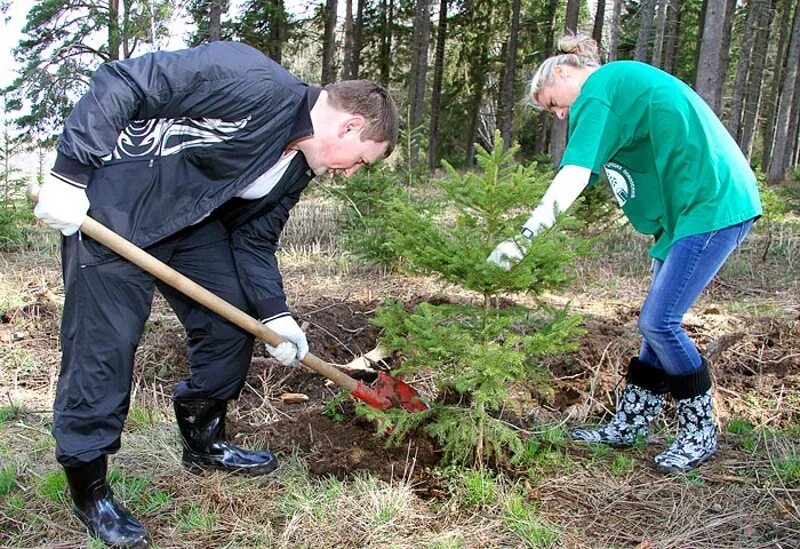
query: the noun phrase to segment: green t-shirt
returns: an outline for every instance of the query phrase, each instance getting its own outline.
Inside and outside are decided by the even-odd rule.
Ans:
[[[655,243],[650,250],[650,256],[664,260],[673,242],[680,238],[721,229],[758,216],[762,213],[755,177],[739,147],[705,101],[680,80],[650,65],[631,61],[620,61],[603,65],[588,77],[570,109],[569,120],[569,141],[560,165],[575,165],[591,169],[595,175],[604,169],[617,201],[634,228],[641,233],[654,235]]]

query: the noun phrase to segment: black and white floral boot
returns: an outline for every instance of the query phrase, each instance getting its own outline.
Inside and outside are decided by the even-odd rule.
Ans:
[[[713,415],[713,400],[711,388],[711,380],[707,362],[704,360],[700,369],[688,375],[668,378],[671,392],[677,402],[677,412],[679,424],[679,433],[672,445],[664,452],[655,457],[656,468],[663,472],[685,472],[710,459],[717,452],[717,433]]]
[[[639,440],[647,440],[649,423],[661,413],[664,395],[668,390],[667,379],[663,371],[639,360],[638,358],[633,358],[630,363],[626,377],[627,383],[617,403],[616,412],[612,420],[608,423],[593,429],[576,429],[571,432],[572,439],[592,443],[601,443],[617,447],[631,446]]]

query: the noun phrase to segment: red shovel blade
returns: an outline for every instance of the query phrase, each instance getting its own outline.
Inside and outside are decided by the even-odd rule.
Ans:
[[[370,385],[377,395],[392,402],[393,406],[399,406],[409,412],[415,412],[426,411],[428,407],[412,387],[397,377],[393,377],[385,372],[379,372],[378,378]]]

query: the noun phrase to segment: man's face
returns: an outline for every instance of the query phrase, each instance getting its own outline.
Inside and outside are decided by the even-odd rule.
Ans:
[[[361,140],[361,134],[363,130],[363,119],[356,117],[347,121],[334,131],[324,137],[315,158],[307,158],[310,166],[316,175],[322,175],[326,173],[348,177],[353,174],[364,165],[372,164],[384,157],[387,149],[387,143],[380,143],[370,140]]]

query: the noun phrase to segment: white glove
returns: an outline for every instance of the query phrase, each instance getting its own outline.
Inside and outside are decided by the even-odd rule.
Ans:
[[[285,341],[274,347],[268,344],[264,345],[269,354],[280,362],[285,365],[290,365],[296,360],[302,360],[309,350],[309,348],[306,337],[303,331],[294,319],[288,313],[282,316],[274,317],[268,320],[262,320],[265,326],[280,336]]]
[[[58,174],[51,172],[39,190],[38,201],[34,209],[34,214],[48,225],[61,231],[63,235],[68,236],[74,234],[83,222],[90,205],[85,190],[85,186],[73,181]]]
[[[496,265],[506,270],[510,269],[513,265],[523,258],[525,251],[518,243],[513,240],[506,240],[497,245],[488,257],[487,261]]]

